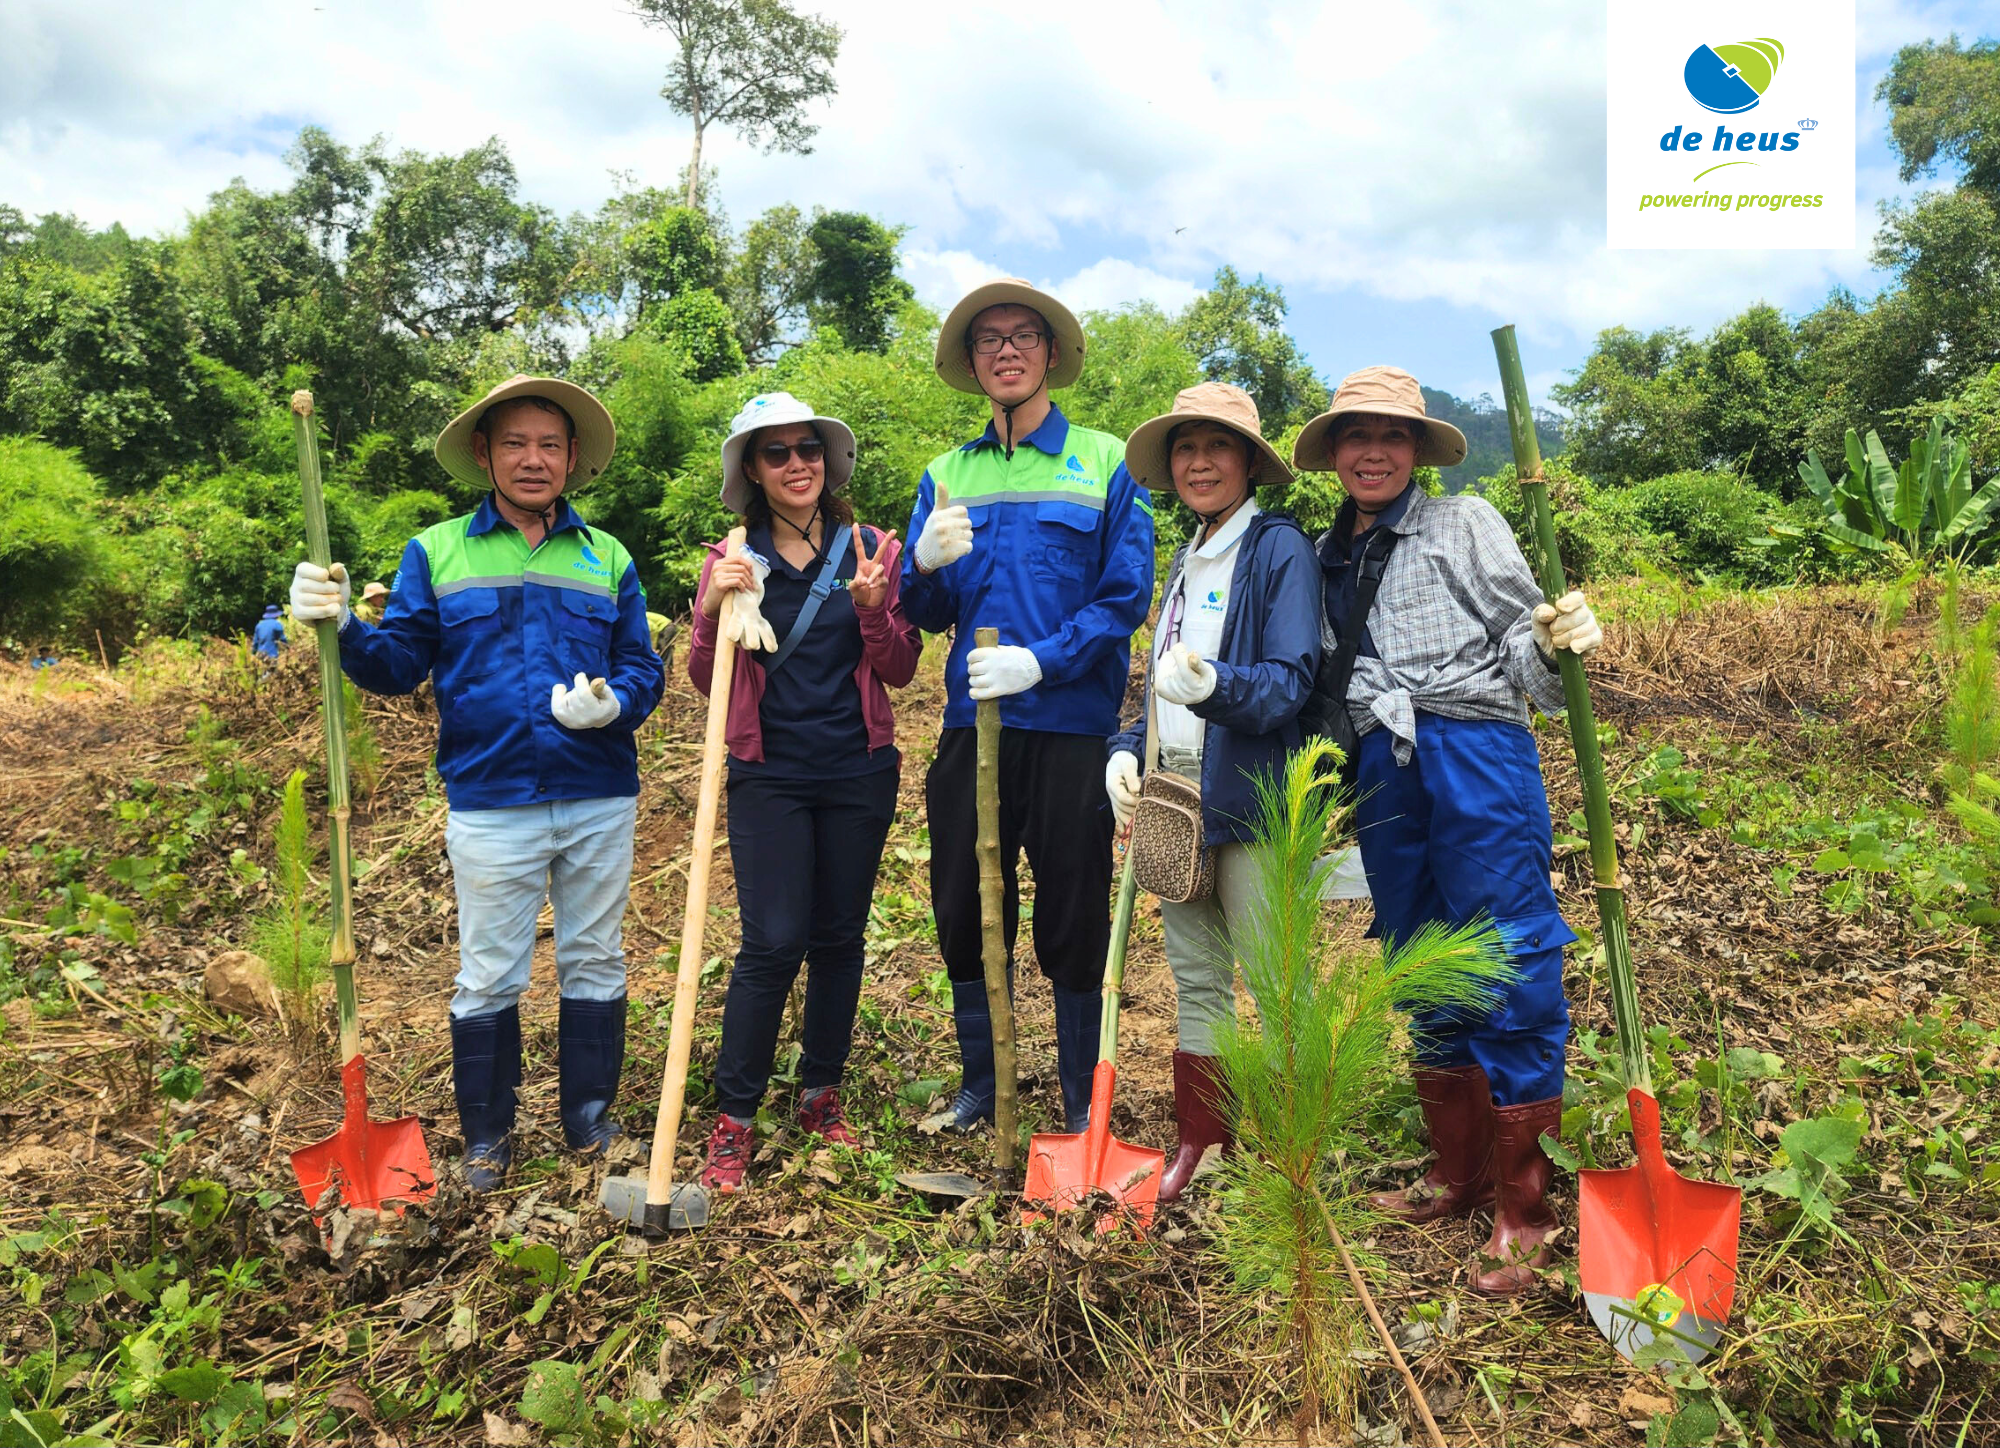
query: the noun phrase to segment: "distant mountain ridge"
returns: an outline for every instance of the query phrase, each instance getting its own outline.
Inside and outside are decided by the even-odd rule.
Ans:
[[[1505,408],[1486,393],[1469,402],[1442,390],[1422,387],[1427,415],[1453,424],[1465,434],[1469,448],[1464,463],[1439,470],[1447,492],[1461,492],[1514,460]],[[1535,415],[1537,436],[1544,458],[1555,456],[1563,446],[1560,416],[1539,408]]]

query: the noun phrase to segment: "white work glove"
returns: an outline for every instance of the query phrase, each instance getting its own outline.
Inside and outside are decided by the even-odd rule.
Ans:
[[[567,728],[578,731],[603,727],[615,721],[622,712],[622,702],[603,678],[591,679],[580,671],[569,689],[559,683],[552,687],[551,710],[557,722]]]
[[[746,548],[740,556],[750,562],[756,580],[751,590],[734,590],[723,598],[719,621],[719,636],[730,638],[740,650],[774,653],[777,647],[774,632],[760,611],[770,566],[758,555]]]
[[[969,554],[973,546],[973,531],[967,507],[950,505],[947,488],[937,485],[934,509],[927,517],[916,546],[916,562],[922,573],[931,573]]]
[[[1545,603],[1537,606],[1532,615],[1531,631],[1534,643],[1546,655],[1553,656],[1562,649],[1569,649],[1580,657],[1586,657],[1600,647],[1603,641],[1603,633],[1582,592],[1572,590],[1552,605]]]
[[[1160,698],[1177,705],[1192,706],[1209,697],[1217,686],[1217,675],[1212,665],[1200,658],[1193,648],[1183,645],[1170,648],[1160,661],[1155,673],[1154,688]]]
[[[969,690],[971,699],[982,701],[1019,693],[1031,688],[1040,681],[1042,674],[1040,664],[1031,650],[1023,646],[999,646],[973,649],[967,657]]]
[[[336,562],[325,569],[307,560],[297,564],[290,590],[290,605],[293,618],[305,624],[334,618],[343,629],[351,616],[350,602],[351,586],[344,564]]]
[[[1105,786],[1114,814],[1117,826],[1122,829],[1128,824],[1141,794],[1141,783],[1137,758],[1131,751],[1121,750],[1110,755],[1105,772]]]

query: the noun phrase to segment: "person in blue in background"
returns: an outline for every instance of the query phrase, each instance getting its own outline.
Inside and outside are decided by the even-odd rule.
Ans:
[[[279,657],[281,647],[286,641],[285,625],[278,605],[273,604],[266,607],[260,620],[254,627],[251,646],[253,652],[266,659],[275,660]]]
[[[1178,1144],[1161,1177],[1159,1201],[1179,1199],[1211,1146],[1231,1147],[1216,1029],[1235,1017],[1236,945],[1232,938],[1256,908],[1261,872],[1252,848],[1259,780],[1276,780],[1303,737],[1299,715],[1311,692],[1321,658],[1321,578],[1312,544],[1291,516],[1258,508],[1256,489],[1290,482],[1292,473],[1262,436],[1257,404],[1241,387],[1211,381],[1179,392],[1171,412],[1142,423],[1127,442],[1126,464],[1141,487],[1173,490],[1198,523],[1170,566],[1147,679],[1151,697],[1136,726],[1110,739],[1104,785],[1121,826],[1139,802],[1147,716],[1157,731],[1160,768],[1199,781],[1204,843],[1214,851],[1214,889],[1205,899],[1161,903],[1166,955],[1176,983],[1178,1026],[1173,1072]]]
[[[1415,1016],[1415,1083],[1437,1160],[1408,1190],[1373,1197],[1375,1207],[1414,1224],[1470,1214],[1491,1202],[1495,1225],[1471,1279],[1475,1290],[1497,1296],[1525,1291],[1548,1259],[1557,1217],[1545,1202],[1553,1167],[1538,1138],[1560,1133],[1568,1012],[1563,983],[1563,947],[1577,938],[1562,919],[1550,880],[1553,831],[1529,712],[1562,713],[1565,698],[1554,654],[1565,648],[1587,657],[1603,636],[1581,592],[1547,605],[1505,518],[1481,496],[1431,497],[1412,481],[1417,465],[1456,465],[1467,453],[1463,433],[1426,413],[1422,389],[1409,372],[1376,365],[1344,378],[1327,411],[1307,424],[1294,445],[1296,468],[1336,472],[1348,497],[1318,542],[1328,623],[1334,639],[1350,626],[1363,564],[1380,568],[1379,592],[1365,621],[1344,705],[1357,735],[1356,836],[1375,906],[1374,935],[1406,942],[1429,923],[1457,926],[1488,918],[1497,926],[1519,975],[1491,1010],[1476,1018],[1440,1011]]]
[[[619,1131],[609,1116],[623,1066],[627,1009],[622,927],[632,866],[639,781],[634,733],[660,701],[665,671],[649,640],[645,596],[631,558],[615,536],[585,524],[565,495],[566,486],[598,475],[610,460],[616,441],[611,415],[590,392],[557,379],[516,376],[456,417],[437,439],[436,457],[454,479],[491,490],[476,511],[427,528],[407,545],[379,627],[353,616],[345,567],[300,563],[291,589],[294,619],[338,618],[342,667],[358,686],[377,693],[406,694],[431,677],[440,721],[437,767],[450,803],[446,839],[459,906],[460,964],[451,1010],[454,1088],[464,1136],[467,1179],[476,1192],[499,1186],[509,1165],[522,1057],[518,1000],[529,984],[537,918],[545,897],[553,905],[559,1008],[559,1103],[564,1140],[586,1156],[603,1152]]]
[[[995,1075],[990,1018],[983,980],[975,801],[975,702],[999,698],[1002,721],[999,779],[1004,934],[1011,962],[1018,926],[1017,856],[1024,848],[1036,882],[1033,927],[1036,960],[1053,987],[1059,1076],[1067,1130],[1084,1130],[1097,1051],[1101,982],[1108,942],[1113,820],[1101,793],[1104,739],[1114,730],[1129,674],[1129,639],[1148,614],[1154,574],[1153,509],[1124,466],[1121,440],[1071,424],[1049,395],[1079,378],[1084,360],[1085,334],[1069,308],[1023,281],[1006,279],[980,285],[954,305],[939,334],[933,366],[947,386],[988,398],[992,418],[982,435],[933,461],[922,478],[906,537],[917,541],[903,559],[901,601],[909,619],[926,632],[956,631],[945,669],[947,703],[937,753],[925,780],[933,911],[950,982],[964,1079],[953,1105],[926,1126],[968,1130],[993,1114]],[[975,629],[997,628],[999,647],[974,648]]]

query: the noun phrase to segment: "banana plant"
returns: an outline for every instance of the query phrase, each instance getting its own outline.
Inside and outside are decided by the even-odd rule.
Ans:
[[[1977,487],[1971,482],[1969,449],[1963,441],[1946,433],[1943,420],[1934,418],[1926,434],[1914,441],[1901,467],[1892,466],[1877,433],[1871,429],[1864,440],[1850,427],[1845,436],[1847,471],[1837,483],[1830,477],[1815,449],[1798,470],[1827,517],[1821,529],[1838,551],[1861,551],[1885,555],[1910,568],[1942,559],[1963,562],[1984,539],[2000,511],[2000,481]],[[1797,533],[1778,526],[1773,534]]]

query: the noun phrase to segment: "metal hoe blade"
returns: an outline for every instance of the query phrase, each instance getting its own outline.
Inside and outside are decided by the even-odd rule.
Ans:
[[[706,1225],[709,1215],[708,1193],[696,1183],[684,1182],[672,1183],[667,1202],[648,1203],[648,1178],[643,1175],[608,1176],[600,1189],[600,1203],[610,1216],[649,1236],[660,1236],[670,1231],[696,1229]]]

